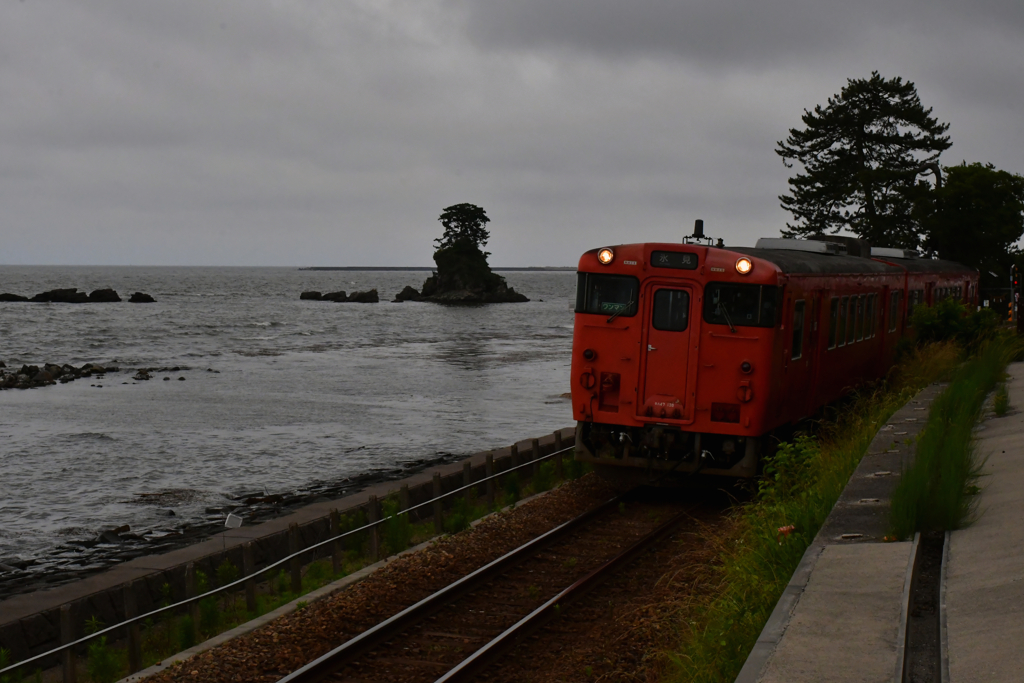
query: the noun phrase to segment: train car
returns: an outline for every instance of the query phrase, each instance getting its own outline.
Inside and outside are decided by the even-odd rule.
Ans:
[[[918,258],[899,250],[873,250],[862,240],[830,237],[822,240],[760,239],[755,248],[712,246],[699,229],[683,243],[645,243],[604,247],[583,253],[578,265],[572,364],[572,408],[577,421],[576,459],[592,463],[599,473],[625,483],[669,483],[697,472],[734,477],[753,477],[772,434],[811,415],[862,382],[882,377],[893,364],[898,341],[908,334],[909,313],[913,305],[931,305],[943,296],[956,296],[971,304],[977,295],[978,271],[951,262]]]

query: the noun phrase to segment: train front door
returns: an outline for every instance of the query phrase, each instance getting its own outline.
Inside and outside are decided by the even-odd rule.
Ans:
[[[642,395],[637,402],[638,415],[673,420],[686,419],[689,413],[687,402],[687,380],[690,350],[691,311],[695,300],[692,289],[675,283],[668,284],[650,283],[647,288],[644,318],[646,339],[641,350],[643,361]]]

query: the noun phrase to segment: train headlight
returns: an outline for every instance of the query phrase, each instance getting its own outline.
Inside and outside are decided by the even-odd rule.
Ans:
[[[745,257],[741,257],[736,261],[735,268],[737,272],[741,275],[746,275],[750,273],[752,269],[752,263],[750,259]]]
[[[597,257],[600,263],[604,265],[609,265],[613,261],[614,257],[614,251],[610,248],[602,248],[598,253]]]

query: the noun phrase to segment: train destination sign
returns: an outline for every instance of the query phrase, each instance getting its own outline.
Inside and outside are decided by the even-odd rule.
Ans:
[[[697,254],[668,251],[652,251],[651,264],[656,267],[695,270],[697,267]]]

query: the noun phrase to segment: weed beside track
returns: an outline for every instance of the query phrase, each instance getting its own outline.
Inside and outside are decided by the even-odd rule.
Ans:
[[[917,350],[891,372],[889,378],[870,389],[862,390],[817,423],[813,435],[798,436],[792,443],[782,445],[775,456],[765,461],[765,474],[752,501],[737,507],[731,535],[723,540],[713,588],[678,614],[673,625],[678,643],[665,654],[662,663],[663,680],[705,682],[734,680],[805,551],[824,522],[880,426],[923,387],[949,375],[960,359],[960,350],[954,343],[939,343]]]

